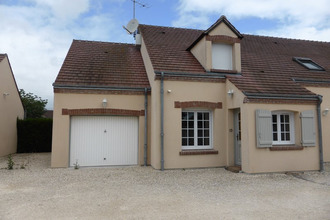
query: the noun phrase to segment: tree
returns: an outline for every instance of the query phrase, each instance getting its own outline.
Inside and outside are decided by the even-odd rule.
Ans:
[[[42,116],[46,111],[45,107],[48,101],[49,100],[44,100],[40,97],[37,96],[32,93],[27,93],[22,89],[19,90],[19,91],[24,108],[26,116],[26,118],[41,118]]]

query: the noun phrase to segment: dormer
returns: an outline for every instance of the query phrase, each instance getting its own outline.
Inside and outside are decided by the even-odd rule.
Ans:
[[[243,37],[235,27],[227,20],[225,16],[221,16],[214,24],[200,35],[200,36],[187,50],[191,52],[201,64],[207,72],[241,73],[241,57],[240,42]]]

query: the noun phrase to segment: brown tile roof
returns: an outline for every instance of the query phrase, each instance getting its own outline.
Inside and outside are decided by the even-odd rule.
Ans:
[[[321,42],[258,36],[250,35],[243,35],[241,42],[242,72],[242,76],[227,76],[240,90],[247,93],[268,94],[297,95],[315,95],[303,87],[301,79],[317,81],[325,81],[321,84],[330,86],[330,43],[326,42]],[[199,73],[205,73],[205,70],[187,49],[204,31],[200,30],[140,25],[140,31],[146,44],[147,49],[154,67],[155,71],[174,72]],[[321,66],[325,68],[325,71],[313,71],[309,70],[292,60],[295,57],[301,57],[310,58]],[[293,82],[294,77],[297,82]],[[315,83],[320,85],[320,82]]]
[[[185,50],[204,32],[200,30],[188,29],[165,27],[146,25],[139,25],[139,29],[147,47],[148,52],[155,71],[159,71],[191,73],[205,73],[205,71],[198,61],[191,53],[192,52]]]
[[[228,77],[240,90],[249,93],[280,94],[303,95],[309,95],[313,94],[294,80],[304,79],[310,81],[326,81],[330,82],[330,43],[280,38],[248,35],[244,35],[241,45],[242,67],[242,77]],[[293,61],[293,57],[301,57],[310,58],[315,62],[325,68],[325,71],[312,71]]]
[[[112,43],[104,42],[88,41],[74,40],[70,48],[53,86],[69,86],[92,87],[104,87],[127,88],[143,88],[150,87],[146,72],[140,51],[135,45],[129,44]]]

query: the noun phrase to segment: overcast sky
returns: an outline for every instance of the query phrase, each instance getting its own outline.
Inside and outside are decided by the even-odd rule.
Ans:
[[[53,91],[52,84],[55,80],[73,39],[133,43],[133,38],[122,28],[133,16],[133,5],[132,0],[0,0],[0,53],[7,53],[19,88],[48,100],[47,109],[53,109]],[[238,0],[232,1],[218,0],[140,0],[148,7],[142,7],[137,3],[136,8],[136,17],[140,23],[164,26],[170,26],[202,29],[206,29],[216,21],[221,15],[225,15],[230,22],[242,33],[324,41],[330,41],[330,13],[328,0]]]

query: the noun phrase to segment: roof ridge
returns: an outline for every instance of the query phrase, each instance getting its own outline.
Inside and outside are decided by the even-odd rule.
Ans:
[[[241,35],[245,36],[249,36],[258,37],[265,38],[280,39],[287,40],[298,41],[309,42],[320,43],[324,43],[329,44],[330,42],[326,41],[311,40],[305,39],[293,38],[283,37],[269,36],[265,35],[251,34],[244,34],[244,33]]]
[[[140,27],[140,25],[142,26],[157,27],[165,28],[176,29],[193,30],[196,31],[204,31],[206,30],[191,28],[176,27],[165,26],[153,25],[143,24],[139,24]]]
[[[82,42],[98,43],[110,44],[123,45],[131,45],[135,46],[135,44],[131,43],[114,42],[106,41],[89,40],[85,40],[73,39],[73,41]]]

